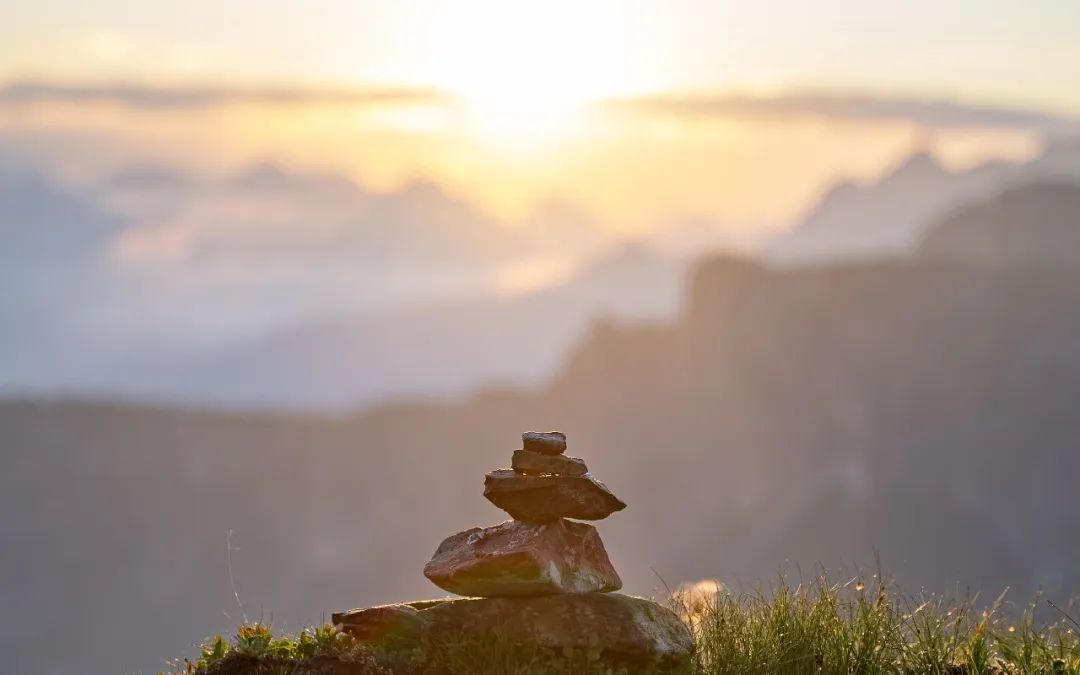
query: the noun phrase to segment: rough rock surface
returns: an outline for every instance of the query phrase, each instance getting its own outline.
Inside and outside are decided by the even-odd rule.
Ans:
[[[612,593],[585,593],[522,598],[490,598],[431,601],[397,606],[415,609],[422,634],[412,643],[467,640],[472,637],[484,639],[496,635],[518,645],[536,645],[556,650],[599,649],[603,660],[627,665],[632,673],[654,664],[662,669],[676,668],[690,659],[694,645],[692,636],[686,625],[669,609],[648,600]],[[356,612],[334,615],[335,622],[347,629],[349,617]]]
[[[549,432],[526,432],[522,434],[523,449],[543,454],[560,454],[564,453],[567,447],[566,436],[562,432],[554,431]]]
[[[332,614],[332,623],[341,626],[343,631],[364,642],[380,644],[386,646],[408,646],[419,640],[426,628],[425,621],[416,607],[405,604],[391,604],[347,611]]]
[[[622,583],[611,563],[596,528],[586,524],[557,520],[549,523],[532,523],[509,521],[490,528],[473,528],[449,537],[438,548],[432,559],[424,568],[424,575],[442,589],[460,595],[486,597],[546,595],[564,593],[606,592],[621,589]]]
[[[602,483],[589,474],[581,476],[526,476],[504,468],[486,474],[484,496],[517,520],[532,522],[546,522],[564,518],[572,518],[582,520],[598,520],[624,508],[626,504],[621,501]]]
[[[539,453],[527,450],[515,450],[512,457],[512,468],[516,471],[534,474],[553,474],[575,476],[581,476],[589,472],[584,460],[560,454],[555,455]]]

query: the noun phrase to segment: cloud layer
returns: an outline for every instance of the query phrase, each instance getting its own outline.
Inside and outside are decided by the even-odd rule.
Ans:
[[[663,95],[616,100],[607,104],[611,110],[651,115],[667,115],[683,117],[710,116],[749,116],[780,117],[806,115],[846,119],[882,119],[905,120],[921,125],[943,127],[961,126],[1028,129],[1055,132],[1075,131],[1080,129],[1079,119],[1038,111],[966,104],[945,100],[879,97],[867,95],[819,92],[815,93],[796,93],[765,97],[723,94]]]
[[[0,88],[0,104],[58,103],[74,104],[87,103],[112,103],[137,108],[186,109],[240,103],[290,105],[299,104],[319,104],[356,106],[379,105],[436,104],[448,102],[451,98],[446,94],[432,89],[416,88],[371,88],[359,89],[298,87],[242,88],[209,86],[172,88],[122,84],[106,85],[75,85],[33,81],[21,81]]]
[[[942,99],[880,96],[869,94],[832,91],[797,91],[775,95],[760,96],[721,92],[669,93],[603,101],[599,107],[611,111],[686,117],[707,116],[742,116],[777,117],[809,115],[845,119],[898,119],[929,126],[970,126],[1066,132],[1080,130],[1080,119],[1037,110],[965,103]],[[451,93],[433,88],[368,88],[288,86],[248,88],[221,86],[156,87],[131,84],[81,85],[25,80],[0,87],[0,106],[39,103],[83,104],[88,103],[112,103],[136,109],[175,109],[204,108],[238,103],[276,105],[404,106],[413,105],[451,106],[459,100]]]

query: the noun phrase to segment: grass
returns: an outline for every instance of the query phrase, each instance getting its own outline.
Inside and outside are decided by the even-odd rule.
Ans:
[[[768,588],[750,593],[732,593],[718,585],[697,585],[672,594],[671,603],[696,635],[696,654],[683,675],[774,674],[956,675],[1011,674],[1080,675],[1080,628],[1069,607],[1061,608],[1038,598],[1023,607],[1014,607],[1002,596],[989,603],[976,598],[906,597],[875,576],[867,584],[858,578],[836,584],[823,575],[809,583],[791,584],[782,578]],[[218,637],[207,643],[198,661],[186,663],[179,673],[197,675],[306,674],[365,675],[369,673],[471,675],[571,675],[648,673],[648,669],[607,666],[600,650],[577,653],[558,653],[534,647],[514,646],[494,635],[477,640],[423,646],[405,655],[373,652],[330,626],[305,631],[296,636],[275,637],[264,625],[242,626],[232,641]]]
[[[1004,602],[1004,594],[988,604],[976,598],[908,597],[897,593],[875,575],[869,585],[857,578],[841,584],[832,583],[823,575],[808,584],[791,585],[782,579],[765,592],[734,594],[717,587],[703,594],[701,587],[677,595],[678,608],[690,624],[696,638],[695,672],[706,675],[785,673],[790,674],[945,675],[998,673],[1005,674],[1080,674],[1080,625],[1062,608],[1036,600],[1018,611]],[[1050,615],[1045,623],[1036,622],[1036,613]]]

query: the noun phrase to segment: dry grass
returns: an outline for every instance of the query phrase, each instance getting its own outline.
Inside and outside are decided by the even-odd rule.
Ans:
[[[1080,673],[1080,627],[1066,609],[1036,600],[1020,609],[1007,604],[1003,595],[992,602],[980,602],[978,598],[909,597],[898,593],[876,575],[867,582],[857,577],[842,583],[833,583],[825,574],[807,584],[790,584],[783,578],[765,591],[734,593],[718,587],[711,593],[676,594],[675,605],[691,626],[696,638],[696,672],[705,675],[785,673],[830,675],[851,674],[942,675],[997,673]]]

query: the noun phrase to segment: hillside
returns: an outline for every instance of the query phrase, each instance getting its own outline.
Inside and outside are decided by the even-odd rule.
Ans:
[[[959,208],[929,230],[920,247],[921,254],[928,257],[952,259],[995,265],[1080,265],[1080,183],[1039,182],[1007,190],[988,201]]]
[[[6,518],[0,526],[3,577],[17,582],[4,590],[0,627],[12,672],[70,673],[76,657],[87,673],[159,669],[161,655],[182,654],[209,632],[228,631],[243,614],[232,598],[225,537],[232,530],[232,572],[248,616],[317,623],[325,610],[432,595],[418,570],[444,534],[472,523],[496,523],[502,515],[480,501],[474,467],[498,464],[522,429],[561,427],[590,458],[590,464],[632,507],[603,523],[604,541],[630,592],[647,593],[658,587],[653,568],[673,582],[717,575],[731,584],[768,577],[784,562],[849,567],[880,555],[906,588],[1011,588],[1019,599],[1038,586],[1055,596],[1080,588],[1078,500],[1073,477],[1080,474],[1074,402],[1080,398],[1080,268],[981,265],[920,259],[779,272],[747,260],[715,259],[698,266],[684,313],[675,322],[633,326],[597,322],[550,386],[531,392],[492,390],[462,402],[375,408],[344,418],[226,414],[85,404],[10,402],[0,407],[5,467],[0,487]],[[65,636],[65,649],[50,649],[57,610],[81,630]]]
[[[608,315],[627,320],[669,319],[677,313],[687,264],[640,246],[626,245],[586,266],[584,270],[564,282],[540,290],[503,297],[487,295],[308,322],[179,363],[147,368],[129,388],[150,400],[193,401],[230,406],[279,406],[292,409],[345,410],[384,399],[464,396],[487,383],[537,387],[556,372],[566,353],[583,337],[592,316]]]

